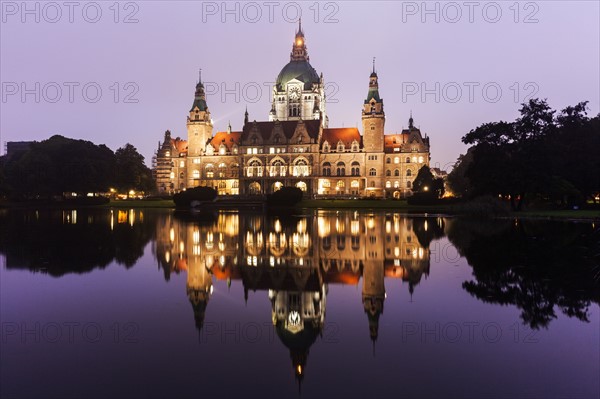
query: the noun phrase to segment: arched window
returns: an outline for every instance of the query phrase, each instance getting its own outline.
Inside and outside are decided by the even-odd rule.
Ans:
[[[351,165],[351,175],[354,176],[359,176],[360,174],[360,165],[357,161],[353,161]]]
[[[343,143],[340,140],[337,145],[337,152],[343,152],[345,151],[345,147]]]
[[[224,155],[226,152],[226,146],[223,144],[222,143],[219,147],[219,153],[220,155]]]
[[[391,163],[391,158],[387,157],[389,158],[386,158],[386,163],[389,164]]]
[[[386,170],[386,176],[391,176],[391,171],[390,170]]]
[[[359,145],[357,141],[355,139],[352,143],[351,147],[351,151],[353,152],[357,152],[359,149]]]
[[[354,188],[359,188],[360,183],[359,182],[358,180],[352,180],[351,183],[351,187]]]
[[[376,170],[375,168],[371,168],[369,171],[369,176],[376,176],[377,172],[376,174]]]
[[[231,177],[239,177],[239,164],[235,163],[231,165]]]
[[[399,169],[395,169],[394,172],[394,176],[398,177],[399,175],[400,177],[400,173]]]
[[[261,188],[260,184],[257,182],[251,182],[249,186],[249,193],[253,195],[260,194]]]
[[[309,168],[307,163],[304,159],[300,159],[298,160],[297,160],[293,168],[293,176],[308,176],[310,173]]]
[[[423,156],[419,156],[418,161],[419,163],[423,163],[424,161],[424,160]]]
[[[342,162],[338,162],[337,165],[337,176],[345,176],[345,164]]]
[[[325,176],[331,176],[331,165],[329,162],[325,162],[324,164],[323,162],[323,166],[322,168],[324,177]]]
[[[406,184],[407,188],[411,188],[411,181],[407,181]]]
[[[394,188],[399,188],[400,184],[400,182],[398,181],[394,181]]]
[[[388,188],[391,188],[391,183],[390,181],[386,181],[385,185],[387,189]]]
[[[262,167],[261,163],[257,160],[252,160],[254,161],[251,161],[247,169],[247,176],[251,177],[254,176],[262,176]]]
[[[269,175],[272,176],[285,176],[285,167],[282,161],[278,160],[276,160],[271,164]]]
[[[184,178],[184,174],[182,171],[179,175],[179,178],[182,179]]]
[[[400,162],[400,159],[397,155],[394,159],[394,163],[397,164],[401,163]]]
[[[220,163],[218,166],[218,176],[221,178],[226,177],[226,175],[227,167],[225,163]]]
[[[323,145],[323,152],[329,153],[328,152],[330,151],[330,147],[328,143],[329,142],[325,142]]]
[[[406,172],[406,176],[408,177],[412,176],[412,172],[409,168]]]
[[[337,188],[340,190],[343,190],[345,188],[345,184],[343,180],[338,180],[337,184]]]
[[[406,163],[410,163],[410,157],[407,157],[405,161]]]
[[[214,166],[211,164],[207,164],[205,168],[205,173],[207,178],[213,178],[214,176]]]
[[[170,179],[174,179],[175,177],[175,172],[170,172]]]

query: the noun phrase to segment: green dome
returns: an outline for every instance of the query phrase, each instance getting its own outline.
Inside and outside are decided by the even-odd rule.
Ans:
[[[320,79],[315,69],[310,64],[308,61],[291,61],[282,69],[277,78],[276,82],[276,86],[279,91],[283,90],[288,82],[294,79],[296,79],[304,83],[304,89],[308,90],[311,88],[313,83],[319,83]]]

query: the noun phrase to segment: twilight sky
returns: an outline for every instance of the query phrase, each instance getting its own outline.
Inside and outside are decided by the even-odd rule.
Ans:
[[[288,60],[300,11],[312,66],[326,78],[328,100],[327,109],[331,127],[361,126],[361,106],[366,94],[374,56],[386,113],[386,133],[395,133],[406,127],[411,109],[417,126],[431,137],[432,165],[447,169],[466,148],[459,139],[471,129],[485,122],[516,119],[521,103],[530,96],[546,98],[555,110],[589,99],[590,115],[597,115],[600,105],[600,10],[599,1],[471,2],[369,2],[365,1],[307,2],[219,2],[172,1],[112,2],[28,2],[25,10],[22,2],[1,1],[0,78],[2,85],[0,141],[42,140],[56,134],[103,143],[114,150],[128,142],[136,146],[149,163],[166,129],[185,139],[187,113],[192,103],[199,67],[208,92],[207,100],[217,131],[225,130],[230,119],[234,131],[241,129],[246,105],[252,120],[267,120],[270,107],[270,86]]]

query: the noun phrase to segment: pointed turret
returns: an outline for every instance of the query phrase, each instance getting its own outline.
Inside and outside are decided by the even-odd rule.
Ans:
[[[309,57],[307,53],[307,47],[306,47],[304,34],[302,30],[301,23],[301,18],[299,21],[299,26],[296,32],[291,54],[290,55],[290,61],[309,61]]]
[[[201,72],[199,72],[199,78],[195,90],[194,100],[187,119],[188,141],[188,163],[193,161],[192,157],[201,156],[204,152],[206,143],[208,139],[212,137],[212,122],[209,109],[207,105],[205,92],[201,77]],[[188,180],[188,187],[194,187],[194,182]],[[193,165],[189,165],[191,171]]]
[[[380,96],[379,91],[378,76],[375,69],[375,57],[373,60],[373,69],[369,79],[369,86],[367,96],[364,101],[362,113],[363,131],[363,138],[364,146],[367,152],[383,152],[384,148],[384,135],[385,115],[383,105],[383,100]]]

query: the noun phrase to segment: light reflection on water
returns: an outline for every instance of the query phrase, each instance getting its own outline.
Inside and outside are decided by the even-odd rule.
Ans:
[[[0,255],[7,257],[2,272],[2,391],[30,396],[108,395],[159,396],[166,394],[196,396],[194,380],[179,381],[180,373],[159,367],[169,361],[195,375],[202,373],[203,393],[259,397],[289,395],[301,387],[303,396],[398,396],[396,372],[403,374],[403,393],[409,396],[587,396],[598,393],[598,319],[598,233],[593,225],[506,221],[482,222],[434,217],[407,217],[397,213],[338,211],[307,212],[303,215],[274,216],[225,212],[205,216],[143,210],[42,210],[1,212]],[[122,376],[109,386],[91,392],[85,377],[66,388],[52,370],[53,363],[70,364],[76,357],[102,377],[123,364]],[[35,376],[39,384],[22,384],[32,358],[48,377]],[[69,341],[65,321],[80,320],[81,338]],[[219,382],[223,373],[233,374],[253,389],[238,385],[224,387]],[[112,338],[111,342],[89,342],[92,329]],[[368,382],[348,381],[348,373],[361,373]],[[59,279],[48,279],[36,274],[16,274],[19,269],[44,273]],[[129,386],[127,381],[144,379],[144,388]],[[548,383],[547,378],[559,367],[563,375]],[[130,362],[145,357],[144,372]],[[424,376],[425,370],[436,371],[433,384]],[[49,335],[58,328],[62,336],[53,343]],[[556,359],[556,347],[572,349]],[[174,379],[180,382],[174,392],[168,382]],[[159,267],[162,277],[158,279],[151,264]],[[107,356],[106,364],[90,360]],[[496,375],[512,377],[502,383]]]

